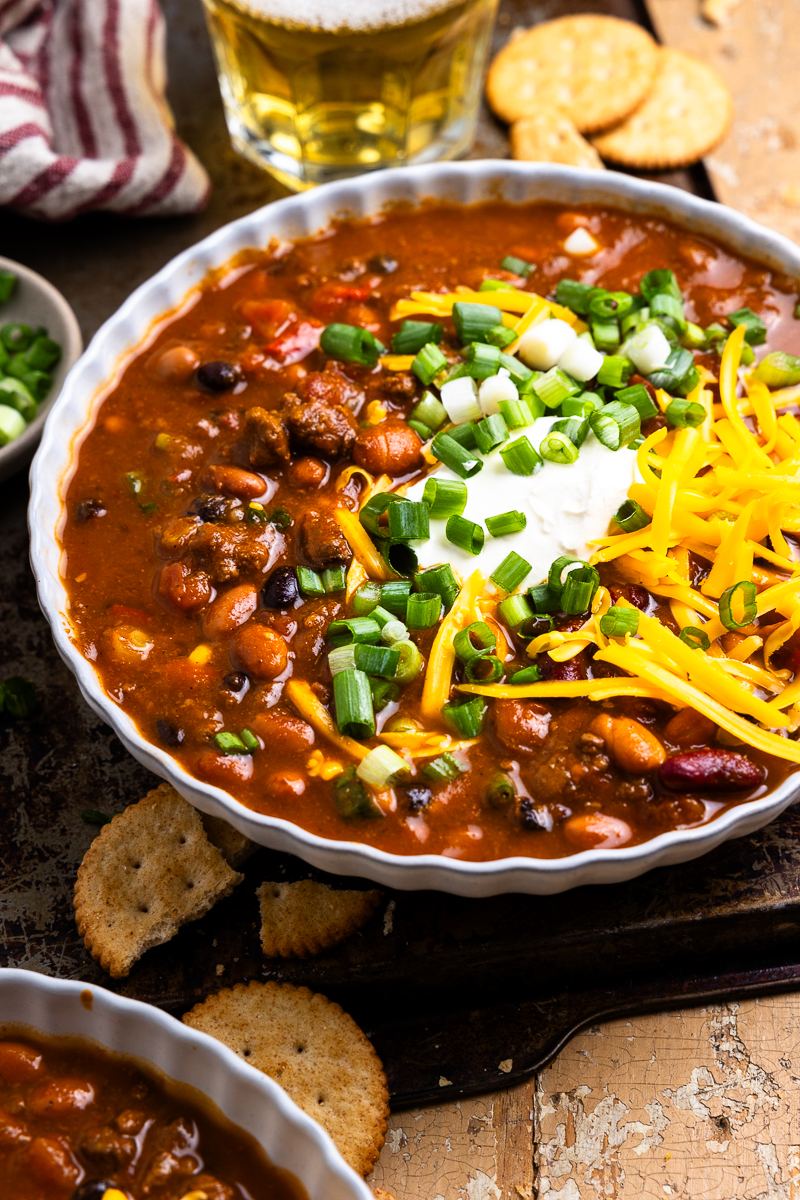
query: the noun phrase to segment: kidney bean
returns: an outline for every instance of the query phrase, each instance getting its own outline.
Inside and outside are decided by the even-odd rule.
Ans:
[[[416,432],[403,421],[390,418],[376,425],[360,429],[356,437],[353,452],[353,461],[374,475],[387,474],[394,476],[405,474],[422,464],[421,451],[422,443]]]
[[[200,755],[196,765],[197,774],[212,783],[224,788],[235,782],[247,781],[253,776],[253,760],[251,755],[225,755],[209,750]]]
[[[185,562],[174,562],[163,567],[159,575],[157,592],[159,597],[179,611],[189,614],[196,612],[207,604],[212,596],[212,589],[208,575],[201,571],[193,572]]]
[[[313,728],[302,719],[276,709],[259,712],[250,721],[250,730],[263,739],[267,748],[274,748],[289,753],[299,755],[313,747],[315,742],[315,734]]]
[[[662,784],[670,790],[688,793],[737,791],[755,788],[764,781],[764,769],[741,753],[715,748],[707,748],[677,754],[667,759],[660,768],[659,775]]]
[[[94,1087],[88,1081],[72,1079],[59,1079],[42,1084],[31,1093],[26,1102],[26,1109],[38,1116],[63,1116],[81,1112],[93,1104],[95,1097]]]
[[[664,735],[666,739],[684,749],[698,748],[706,745],[713,740],[718,728],[714,722],[690,706],[681,710],[673,716],[664,728]]]
[[[249,619],[256,609],[258,597],[257,589],[253,585],[243,584],[231,588],[216,599],[205,614],[202,627],[204,636],[213,639],[227,636]]]
[[[56,1189],[60,1197],[67,1188],[74,1188],[82,1174],[82,1169],[73,1158],[67,1140],[60,1137],[36,1137],[28,1148],[27,1161],[28,1171],[37,1183],[48,1189]]]
[[[270,776],[265,784],[266,793],[273,799],[280,801],[289,801],[302,795],[306,788],[306,780],[300,773],[288,770],[284,770]]]
[[[564,823],[563,830],[567,839],[580,850],[591,849],[609,849],[618,847],[629,841],[633,833],[627,822],[610,815],[595,811],[572,816]]]
[[[293,486],[299,488],[318,488],[324,484],[328,476],[330,469],[328,465],[319,459],[310,456],[306,456],[295,460],[290,465],[287,472],[288,482]]]
[[[274,679],[285,670],[288,659],[288,649],[285,639],[273,630],[267,627],[255,624],[242,627],[236,633],[233,644],[234,652],[240,666],[250,675],[258,679]]]
[[[609,587],[610,594],[615,604],[622,598],[641,611],[648,612],[652,601],[652,595],[644,588],[635,584],[628,584],[624,585],[613,585]]]
[[[31,1136],[24,1121],[11,1114],[5,1109],[0,1108],[0,1148],[8,1149],[23,1145],[31,1141]]]
[[[589,676],[585,652],[581,652],[564,662],[556,662],[546,653],[541,654],[537,657],[537,661],[543,681],[576,681],[585,679]]]
[[[531,752],[546,738],[550,720],[550,715],[547,709],[531,701],[501,700],[495,701],[491,708],[490,721],[495,737],[504,748],[512,752]]]
[[[42,1056],[40,1052],[26,1045],[9,1041],[0,1044],[0,1078],[8,1082],[26,1082],[33,1079],[38,1074],[42,1067]]]
[[[602,737],[612,757],[619,767],[632,774],[640,774],[650,772],[663,763],[666,756],[664,748],[656,736],[638,721],[627,717],[612,717],[607,714],[599,714],[590,725],[590,732]]]
[[[203,486],[211,488],[218,492],[232,495],[245,500],[252,500],[263,495],[266,490],[266,486],[262,478],[257,474],[235,466],[224,464],[213,464],[206,467],[200,481]]]

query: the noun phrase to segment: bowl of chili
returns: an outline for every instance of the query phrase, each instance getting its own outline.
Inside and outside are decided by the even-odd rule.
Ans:
[[[568,671],[549,676],[559,686],[543,688],[541,674],[517,672],[511,681],[515,688],[528,687],[522,698],[581,696],[604,704],[604,697],[619,694],[619,675],[634,677],[622,690],[634,706],[642,697],[659,705],[667,698],[673,709],[692,711],[695,707],[708,723],[722,723],[723,741],[714,745],[698,744],[693,729],[666,738],[672,752],[660,773],[659,812],[669,812],[668,829],[647,823],[633,836],[629,824],[615,815],[603,822],[602,804],[589,793],[577,823],[573,812],[559,815],[565,789],[575,792],[574,777],[595,756],[588,777],[597,779],[606,769],[621,727],[607,723],[628,718],[614,710],[605,723],[576,726],[573,737],[562,720],[562,740],[538,777],[543,789],[559,772],[566,781],[554,812],[564,829],[580,827],[585,840],[555,837],[538,810],[535,796],[513,809],[519,818],[509,838],[485,839],[482,823],[488,830],[514,799],[517,765],[514,755],[520,719],[529,726],[551,718],[534,708],[495,718],[493,738],[483,758],[459,765],[458,754],[479,736],[486,702],[505,701],[504,684],[495,682],[498,654],[486,653],[497,645],[496,626],[464,615],[478,610],[479,594],[467,596],[464,584],[462,629],[447,643],[451,659],[459,658],[457,689],[464,704],[455,705],[448,689],[437,699],[449,720],[449,740],[442,734],[440,748],[456,745],[455,768],[446,753],[437,755],[438,780],[428,773],[420,794],[432,789],[426,785],[448,783],[447,771],[460,775],[463,789],[474,784],[488,797],[492,813],[472,819],[469,799],[460,814],[459,847],[430,840],[437,852],[426,852],[425,841],[413,831],[422,826],[413,779],[403,793],[403,824],[417,839],[391,842],[389,821],[370,821],[371,816],[388,816],[373,805],[364,783],[385,789],[395,758],[415,749],[425,730],[400,723],[380,755],[372,755],[369,769],[374,777],[342,768],[341,751],[370,736],[368,712],[388,695],[380,682],[399,667],[392,656],[392,605],[402,605],[403,667],[413,674],[422,656],[408,630],[429,628],[426,604],[441,610],[439,599],[448,581],[426,572],[425,587],[415,586],[413,595],[401,578],[414,575],[411,551],[425,539],[427,515],[446,518],[448,540],[458,553],[472,556],[486,537],[476,522],[460,516],[457,484],[471,470],[463,465],[483,457],[497,466],[501,457],[500,476],[487,470],[482,481],[499,496],[508,491],[515,476],[528,474],[538,466],[517,459],[529,452],[515,443],[501,446],[504,437],[489,409],[472,411],[490,372],[482,373],[483,359],[496,358],[506,344],[523,345],[530,366],[517,367],[520,397],[529,378],[537,385],[535,402],[543,408],[558,405],[564,419],[550,424],[538,458],[569,468],[588,433],[593,438],[587,445],[599,457],[584,460],[584,475],[597,478],[609,472],[608,487],[622,487],[623,498],[632,484],[642,487],[629,449],[646,411],[659,416],[652,436],[645,438],[647,477],[653,484],[652,464],[665,465],[657,456],[660,426],[689,433],[671,441],[693,446],[692,430],[702,421],[702,380],[690,350],[699,327],[684,317],[682,294],[666,264],[646,272],[646,262],[638,266],[636,287],[594,289],[590,273],[571,281],[566,274],[578,274],[579,258],[591,251],[592,231],[606,221],[614,234],[611,257],[621,261],[641,241],[664,264],[671,253],[698,281],[691,302],[711,314],[719,310],[720,296],[732,313],[723,335],[728,357],[715,360],[728,390],[719,405],[735,386],[737,368],[751,339],[758,345],[760,319],[741,299],[773,310],[783,329],[790,318],[790,294],[800,276],[800,253],[789,241],[732,211],[670,188],[617,175],[502,161],[415,167],[326,186],[298,197],[293,196],[226,226],[173,261],[138,289],[98,333],[53,409],[33,471],[32,559],[42,605],[62,655],[78,679],[83,695],[141,762],[170,781],[199,808],[225,818],[256,841],[297,854],[329,872],[361,875],[402,889],[432,887],[477,897],[510,890],[549,893],[585,883],[621,881],[663,864],[699,857],[727,838],[753,831],[781,812],[797,796],[795,769],[789,765],[799,760],[793,739],[785,740],[791,722],[759,698],[726,715],[708,691],[719,685],[724,696],[734,696],[713,663],[706,669],[706,657],[676,666],[672,656],[699,650],[705,656],[702,633],[693,632],[691,609],[685,591],[659,600],[662,609],[648,611],[653,597],[642,599],[631,576],[607,580],[605,608],[590,616],[604,623],[603,643],[593,642],[602,652],[604,671],[592,675],[591,687],[564,686],[576,683]],[[114,558],[114,542],[124,521],[105,537],[104,558],[91,559],[69,528],[107,510],[93,495],[70,492],[76,464],[94,430],[99,461],[103,437],[134,427],[126,424],[125,407],[145,376],[132,374],[120,391],[120,381],[137,357],[144,370],[177,371],[188,402],[199,406],[193,421],[206,437],[241,435],[238,421],[246,422],[251,467],[270,463],[254,481],[253,472],[241,471],[231,483],[230,461],[204,467],[200,492],[171,526],[166,547],[160,523],[158,535],[164,562],[155,584],[156,601],[167,599],[183,616],[204,612],[201,641],[193,650],[187,637],[182,638],[182,664],[160,677],[149,667],[136,677],[123,670],[104,679],[97,673],[111,645],[128,663],[147,660],[157,639],[146,628],[148,614],[136,607],[144,598],[131,596],[130,582]],[[341,515],[341,526],[352,548],[357,542],[370,562],[364,531],[371,534],[374,547],[389,548],[373,579],[383,580],[379,597],[367,593],[378,585],[368,582],[359,589],[362,612],[327,599],[346,586],[341,564],[318,563],[315,567],[313,531],[305,529],[312,490],[328,486],[331,460],[341,462],[340,446],[361,445],[375,477],[393,455],[391,474],[411,485],[406,495],[423,486],[414,482],[421,438],[451,475],[449,488],[425,482],[425,504],[389,505],[380,499],[379,488],[369,510],[361,497],[361,522]],[[391,347],[402,368],[414,361],[416,379],[443,383],[439,396],[415,396],[406,404],[400,390],[387,393],[400,399],[388,402],[390,420],[368,422],[364,432],[346,410],[351,379],[342,377],[341,363],[365,374],[379,368],[383,347],[369,325],[384,329],[365,301],[381,292],[382,283],[372,287],[347,282],[372,271],[378,277],[392,276],[399,257],[416,241],[421,248],[405,284],[411,298],[395,288],[391,317],[408,319],[398,331]],[[575,637],[587,639],[584,620],[576,632],[569,612],[586,614],[598,594],[598,581],[592,564],[554,557],[548,582],[536,584],[514,612],[519,580],[510,578],[520,567],[512,553],[494,573],[496,593],[515,601],[499,614],[511,630],[520,613],[524,619],[547,617],[541,630],[530,628],[539,659],[556,652],[556,662],[565,663],[576,648],[565,644]],[[468,258],[467,247],[479,237],[497,253],[498,229],[511,229],[518,244],[532,227],[558,231],[561,241],[551,248],[548,261],[550,272],[562,275],[553,300],[526,289],[526,270],[531,264],[519,252],[506,255],[504,268],[480,285],[492,292],[500,316],[487,326],[486,291],[464,285],[476,278],[474,272],[453,292],[453,264]],[[253,678],[260,683],[255,695],[261,710],[247,727],[224,729],[210,703],[196,712],[210,750],[191,759],[183,748],[184,731],[172,701],[212,676],[218,618],[237,630],[222,683],[230,705],[240,693],[248,694]],[[268,411],[234,411],[235,397],[277,366],[285,383],[307,392],[291,402],[287,423],[306,454],[285,468],[296,473],[292,511],[268,505],[277,490],[272,475],[279,475],[288,459],[281,460],[280,432],[276,432]],[[240,366],[210,356],[201,365],[198,328],[179,315],[196,305],[205,279],[239,303],[239,338],[248,338],[259,322],[264,323],[255,355],[250,347]],[[160,494],[146,492],[149,481],[138,467],[124,473],[122,486],[147,518],[160,522],[159,509],[169,491],[191,476],[195,439],[181,440],[162,424],[147,447],[148,455],[176,450],[170,475],[162,481]],[[328,632],[329,656],[314,669],[323,670],[327,699],[336,688],[338,731],[327,708],[314,691],[315,673],[290,680],[291,662],[285,650],[297,607],[307,604],[309,620],[302,630],[307,642],[320,639],[320,625]],[[738,631],[753,626],[749,581],[735,582],[711,605],[725,630],[746,641]],[[247,574],[231,533],[221,536],[219,524],[235,519],[259,526],[258,546],[250,566],[266,580],[260,594],[252,584],[241,584]],[[280,738],[293,738],[296,763],[302,763],[305,772],[283,771],[279,785],[274,773],[262,802],[251,780],[254,756],[260,754],[266,770],[280,752]],[[626,343],[638,367],[632,384],[610,345],[608,325],[634,318],[653,303],[649,327],[628,326]],[[302,365],[310,352],[334,360],[335,389],[343,413],[333,421],[314,405],[329,403],[312,390],[331,385],[331,372],[312,372],[313,384],[307,383]],[[78,638],[84,597],[102,574],[107,584],[101,600],[93,599],[105,612],[112,610],[114,630],[93,636],[88,624]],[[290,273],[299,288],[311,277],[316,283],[314,311],[301,312],[286,299],[277,305],[272,279]],[[607,514],[620,517],[620,526],[603,542],[599,558],[614,558],[613,538],[637,532],[648,514],[638,501],[627,501]],[[605,348],[604,375],[599,377],[605,395],[596,413],[575,378],[593,379],[590,360]],[[291,567],[275,566],[285,552],[282,525],[301,522],[306,539],[300,558]],[[335,780],[337,817],[326,824],[312,809],[317,786]],[[202,310],[201,332],[211,346],[215,338],[232,338],[214,305]],[[201,554],[205,571],[184,570],[173,552],[182,537],[196,536],[193,554]],[[321,281],[316,263],[335,241],[341,252],[336,277]],[[611,806],[637,788],[635,765],[622,777],[612,777]],[[518,510],[497,514],[497,544],[506,535],[522,536]],[[463,349],[449,356],[440,352],[441,324],[452,319]],[[538,506],[557,508],[558,479],[544,470],[533,478],[548,482]],[[706,801],[690,801],[698,790],[692,773],[700,773],[723,793]],[[236,283],[256,267],[261,298],[254,305]],[[162,696],[159,713],[138,709],[134,691],[145,696],[157,686]],[[784,555],[777,556],[788,577],[761,572],[760,578],[773,587],[786,578],[793,596],[793,569]],[[659,643],[655,667],[636,643],[632,658],[630,638],[638,635]],[[773,715],[782,740],[753,733],[748,743],[748,725],[764,727],[765,714]],[[276,705],[285,683],[296,714],[287,725],[281,702]],[[685,679],[702,660],[705,683],[687,690]],[[700,590],[690,591],[703,621],[712,614]],[[213,589],[223,580],[236,585],[225,592],[225,604],[216,608]],[[633,735],[641,748],[655,744],[642,721]],[[662,624],[679,627],[682,637],[660,644]],[[68,590],[61,564],[65,548],[75,575]],[[704,253],[714,260],[714,278],[703,282]],[[583,320],[590,300],[612,307]],[[97,470],[87,468],[85,487],[102,486]],[[517,410],[499,407],[511,397],[490,402],[513,423]],[[726,748],[744,742],[757,762]],[[715,336],[712,323],[699,331],[707,348]],[[569,236],[560,216],[579,213]],[[388,627],[372,637],[373,613]],[[260,630],[247,624],[256,608],[262,619]],[[359,255],[379,245],[381,253],[359,262]],[[416,432],[409,461],[408,418]],[[394,230],[395,243],[381,241],[381,230]],[[432,435],[444,409],[443,437]],[[645,809],[653,797],[646,787],[640,788]],[[580,761],[573,752],[575,737],[582,737]],[[270,810],[269,800],[282,789],[281,803]],[[737,506],[722,515],[736,525]],[[627,318],[614,315],[614,305],[624,304]],[[576,392],[580,415],[567,408]],[[730,667],[739,679],[747,675],[746,667]],[[421,279],[439,293],[418,291]],[[386,748],[402,752],[387,764]],[[613,457],[599,455],[604,449],[625,451]],[[281,620],[273,620],[265,610],[278,609]],[[113,400],[100,419],[101,406],[109,396]],[[568,605],[559,598],[566,591],[574,592]],[[684,604],[670,615],[665,604]],[[557,629],[546,613],[559,613]],[[336,320],[345,303],[348,320]],[[416,321],[418,315],[432,315],[435,321]],[[746,685],[730,703],[741,703]],[[416,638],[432,654],[432,642]],[[545,264],[539,286],[547,288]],[[465,430],[473,441],[458,443]],[[688,744],[688,756],[673,753]],[[772,554],[765,540],[758,551]],[[580,207],[587,206],[588,217],[580,218]],[[448,472],[441,469],[434,479],[442,480]],[[416,345],[424,324],[424,344]],[[766,677],[753,675],[758,688]],[[527,323],[514,334],[514,322]],[[736,799],[726,795],[726,788],[736,791]],[[778,691],[792,671],[784,672]],[[297,260],[297,246],[307,246]],[[528,407],[529,419],[540,415]],[[115,481],[116,496],[120,494],[120,481]]]
[[[372,1193],[339,1154],[326,1132],[294,1104],[279,1086],[213,1038],[190,1028],[157,1008],[78,981],[57,980],[28,970],[0,969],[0,1087],[5,1095],[3,1118],[10,1125],[0,1156],[0,1179],[13,1184],[16,1200],[40,1196],[46,1183],[52,1196],[104,1196],[100,1180],[130,1196],[143,1196],[158,1185],[159,1195],[174,1196],[209,1194],[251,1195],[286,1200],[367,1200]],[[173,1142],[178,1159],[188,1154],[193,1166],[185,1172],[166,1170]],[[12,1118],[6,1108],[24,1116]]]

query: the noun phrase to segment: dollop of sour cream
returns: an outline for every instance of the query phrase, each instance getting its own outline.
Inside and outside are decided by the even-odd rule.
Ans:
[[[627,497],[628,490],[637,477],[635,452],[625,448],[612,453],[590,432],[575,463],[565,465],[547,462],[532,476],[515,475],[506,468],[499,447],[483,457],[483,470],[466,482],[469,496],[462,516],[483,526],[487,538],[481,554],[472,555],[449,542],[445,534],[446,520],[431,519],[430,539],[417,545],[421,568],[448,562],[462,579],[478,568],[488,577],[512,550],[533,565],[526,586],[544,580],[553,561],[564,554],[587,561],[594,550],[588,543],[606,534],[612,516]],[[517,509],[526,515],[526,528],[520,532],[493,538],[485,528],[485,518]],[[536,450],[558,417],[541,417],[530,427],[511,431],[510,441],[525,434]],[[408,489],[407,499],[422,500],[425,481],[421,480]],[[436,478],[455,479],[459,478],[443,464],[434,471]]]

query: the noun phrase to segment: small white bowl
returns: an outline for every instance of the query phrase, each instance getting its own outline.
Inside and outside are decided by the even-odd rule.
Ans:
[[[154,1006],[121,997],[95,985],[51,978],[30,970],[0,969],[0,1034],[8,1025],[32,1035],[85,1038],[107,1050],[136,1060],[136,1064],[195,1089],[208,1098],[226,1118],[253,1136],[274,1165],[292,1172],[306,1189],[310,1200],[372,1200],[371,1190],[345,1162],[327,1133],[298,1107],[274,1081],[246,1063],[216,1039],[189,1027]]]
[[[10,259],[0,257],[0,269],[9,271],[17,276],[17,284],[10,300],[0,306],[0,326],[12,323],[25,323],[32,327],[43,326],[48,329],[49,336],[61,345],[62,355],[52,373],[53,383],[48,396],[40,404],[35,418],[18,438],[0,449],[0,480],[7,478],[23,467],[32,456],[42,433],[47,413],[59,394],[68,372],[80,356],[83,348],[82,336],[75,314],[61,293],[44,278],[32,270]]]
[[[60,572],[63,501],[83,435],[90,430],[102,400],[153,327],[182,305],[210,271],[222,267],[241,250],[315,234],[340,216],[368,217],[400,202],[416,206],[428,199],[465,204],[501,199],[517,204],[536,200],[571,205],[591,203],[667,220],[696,234],[709,237],[772,268],[800,279],[800,247],[737,212],[671,187],[614,173],[543,164],[487,160],[396,169],[342,181],[273,203],[226,226],[183,253],[137,289],[97,333],[87,351],[70,374],[48,421],[32,471],[31,556],[41,605],[51,625],[58,650],[76,676],[84,698],[142,764],[169,781],[201,811],[221,817],[256,842],[294,854],[331,873],[362,876],[401,890],[435,889],[476,897],[512,892],[552,894],[580,885],[624,881],[657,867],[691,860],[717,847],[724,840],[753,832],[773,819],[798,797],[800,774],[796,772],[770,793],[734,807],[704,826],[664,833],[637,846],[583,851],[563,858],[546,860],[519,856],[486,862],[468,862],[436,855],[400,856],[357,843],[324,839],[286,820],[255,813],[222,790],[188,774],[166,751],[144,740],[132,719],[107,696],[93,665],[81,656],[72,638],[67,595]]]

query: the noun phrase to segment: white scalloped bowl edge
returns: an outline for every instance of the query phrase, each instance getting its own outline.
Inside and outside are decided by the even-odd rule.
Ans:
[[[94,668],[78,651],[71,637],[66,591],[60,572],[63,501],[81,435],[89,429],[102,399],[161,316],[174,314],[209,272],[222,266],[241,250],[314,234],[339,216],[366,217],[398,202],[416,205],[427,199],[467,204],[499,198],[515,203],[538,200],[568,204],[597,203],[663,219],[718,241],[781,272],[800,279],[800,250],[792,242],[730,209],[670,187],[611,172],[488,160],[397,169],[331,184],[274,203],[225,226],[180,255],[139,288],[101,328],[69,375],[49,417],[33,467],[30,515],[31,557],[41,606],[49,621],[59,653],[74,673],[86,702],[113,728],[128,750],[154,773],[170,781],[183,796],[202,811],[222,817],[257,843],[292,853],[325,871],[364,877],[401,890],[435,889],[478,898],[508,892],[553,894],[579,885],[625,881],[658,866],[683,862],[705,854],[729,838],[746,835],[770,822],[798,797],[800,782],[794,775],[766,796],[735,806],[705,826],[664,833],[642,844],[613,850],[595,849],[552,860],[520,857],[473,863],[438,855],[399,856],[357,843],[323,839],[285,820],[254,813],[220,789],[192,777],[169,755],[144,739],[129,716],[105,694]]]
[[[272,1079],[248,1064],[217,1040],[188,1026],[154,1006],[120,996],[89,983],[56,979],[26,969],[0,968],[0,1027],[15,1026],[47,1036],[86,1038],[111,1052],[135,1059],[138,1063],[202,1093],[233,1123],[252,1135],[275,1166],[292,1172],[305,1187],[310,1200],[372,1200],[372,1192],[343,1159],[326,1131],[304,1113]],[[92,1002],[85,1002],[87,990]]]

